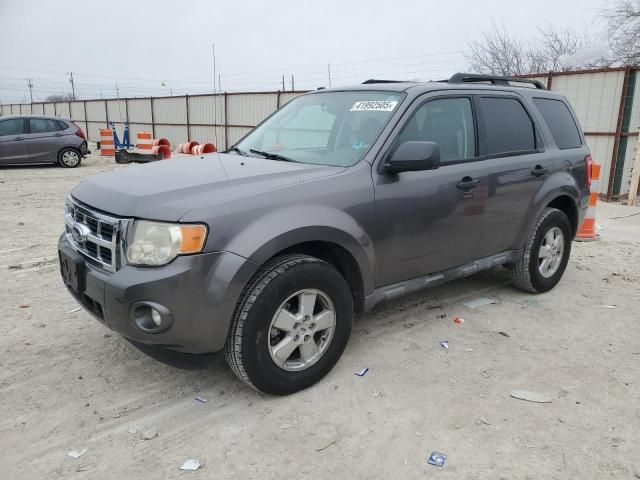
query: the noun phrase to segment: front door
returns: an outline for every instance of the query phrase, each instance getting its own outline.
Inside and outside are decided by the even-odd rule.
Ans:
[[[404,141],[434,141],[440,146],[441,168],[429,171],[389,174],[374,168],[376,221],[377,225],[376,246],[377,269],[376,280],[378,287],[466,264],[476,259],[482,234],[488,187],[485,165],[477,159],[477,138],[472,100],[470,96],[448,96],[429,94],[415,102],[387,143],[389,155]]]
[[[26,120],[23,118],[12,118],[8,119],[0,119],[0,164],[18,164],[28,162],[29,158],[25,135],[25,124]]]

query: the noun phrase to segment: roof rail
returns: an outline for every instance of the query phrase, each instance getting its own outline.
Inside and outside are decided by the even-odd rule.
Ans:
[[[369,79],[361,83],[364,84],[375,84],[394,83],[405,83],[409,81],[405,80],[397,80],[377,79]]]
[[[446,82],[451,83],[464,83],[485,82],[489,82],[494,85],[514,86],[510,82],[521,83],[525,83],[533,85],[537,89],[546,90],[546,88],[540,81],[523,78],[507,76],[501,76],[477,74],[456,73]]]

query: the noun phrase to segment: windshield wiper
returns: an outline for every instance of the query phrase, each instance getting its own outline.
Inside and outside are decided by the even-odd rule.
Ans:
[[[233,151],[237,152],[240,155],[244,156],[248,156],[248,154],[237,147],[236,148],[235,146],[228,149],[227,152]]]
[[[275,160],[291,162],[299,163],[301,163],[297,161],[287,157],[274,153],[267,152],[262,150],[250,149],[250,152],[264,156],[266,158]]]

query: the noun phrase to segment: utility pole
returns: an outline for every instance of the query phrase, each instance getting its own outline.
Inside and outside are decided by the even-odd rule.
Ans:
[[[328,63],[328,79],[330,89],[332,85],[331,78],[331,70],[330,63]]]
[[[215,97],[216,91],[216,64],[215,45],[216,44],[212,43],[213,68],[213,90],[214,98],[213,96],[214,120],[214,124],[218,125],[218,117],[217,108],[218,98]],[[217,128],[214,127],[213,134],[214,132],[214,141],[216,146],[218,145],[217,134]]]
[[[218,73],[218,91],[221,95],[222,92],[221,85],[221,75],[222,74]]]
[[[286,76],[282,75],[282,91],[285,91],[285,77]]]
[[[32,91],[33,87],[32,79],[30,78],[26,78],[29,90],[31,102],[31,105],[33,102],[33,95]]]
[[[76,100],[75,87],[73,75],[73,71],[68,74],[70,75],[70,79],[69,80],[72,87],[72,92],[74,102]]]
[[[294,75],[291,75],[291,90],[292,92],[295,91],[294,82]]]

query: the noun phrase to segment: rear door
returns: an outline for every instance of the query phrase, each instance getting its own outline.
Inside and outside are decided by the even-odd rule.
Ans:
[[[483,234],[478,253],[480,258],[521,247],[516,244],[523,228],[527,228],[529,208],[544,179],[552,173],[554,166],[553,158],[546,154],[542,135],[526,102],[518,94],[507,92],[492,92],[491,94],[477,95],[476,102],[479,119],[479,136],[480,151],[488,176],[488,185],[485,224]]]
[[[0,164],[15,164],[28,162],[29,156],[26,140],[26,120],[23,118],[12,118],[10,119],[0,119]]]
[[[64,131],[68,126],[60,120],[48,118],[29,118],[30,132],[27,134],[29,154],[32,162],[56,162],[59,150],[64,146],[65,140]]]

